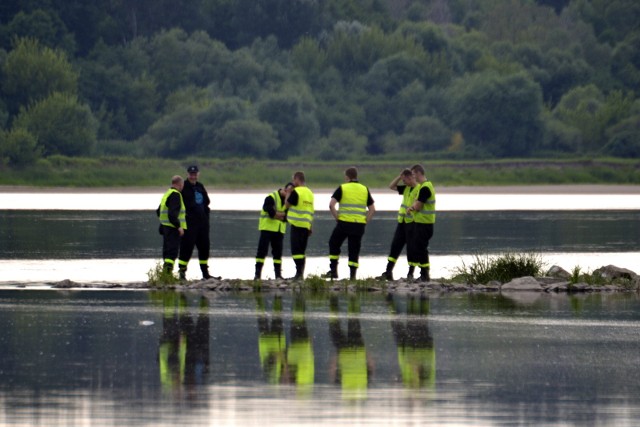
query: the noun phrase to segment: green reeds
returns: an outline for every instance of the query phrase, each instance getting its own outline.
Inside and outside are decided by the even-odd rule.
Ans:
[[[506,283],[516,278],[528,276],[539,276],[544,268],[544,262],[539,254],[529,253],[520,254],[508,253],[497,255],[475,255],[472,262],[467,265],[463,260],[462,267],[457,267],[454,271],[455,279],[471,284],[485,284],[491,281],[498,281],[502,283]]]

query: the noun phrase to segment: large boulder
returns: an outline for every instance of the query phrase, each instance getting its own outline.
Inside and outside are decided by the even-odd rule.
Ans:
[[[517,278],[501,286],[501,291],[544,291],[542,286],[534,277],[528,276],[524,276],[526,277]]]
[[[563,280],[567,280],[571,278],[572,274],[562,268],[562,267],[555,265],[550,268],[546,274],[546,276],[563,279]]]
[[[611,280],[621,278],[631,280],[635,279],[638,275],[636,273],[630,270],[623,268],[617,267],[612,265],[608,265],[600,268],[594,271],[593,273],[601,276],[602,278]]]

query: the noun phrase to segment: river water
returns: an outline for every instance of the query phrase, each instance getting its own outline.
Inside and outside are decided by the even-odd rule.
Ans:
[[[0,291],[0,319],[3,355],[0,361],[0,425],[138,426],[313,425],[352,426],[427,425],[438,426],[635,426],[640,416],[640,300],[636,294],[548,295],[542,294],[416,296],[346,295],[321,296],[289,294],[237,295],[119,291]]]
[[[260,296],[194,292],[160,292],[109,290],[50,290],[46,284],[67,278],[79,282],[125,282],[146,280],[146,274],[159,260],[161,242],[154,213],[160,194],[10,194],[3,194],[0,242],[0,425],[89,425],[93,426],[238,425],[460,425],[633,426],[640,417],[640,299],[636,293],[603,293],[585,295],[509,294],[437,294],[409,296],[269,293]],[[546,263],[592,270],[608,263],[640,272],[640,197],[636,194],[597,194],[522,197],[512,194],[453,194],[439,198],[438,222],[431,246],[434,277],[449,277],[453,269],[477,254],[532,252],[540,254]],[[265,194],[225,194],[213,195],[211,264],[214,274],[229,278],[252,278],[257,233],[257,213]],[[367,227],[359,277],[373,276],[383,271],[394,225],[398,196],[375,196],[380,211]],[[329,194],[317,195],[319,213],[310,245],[308,274],[325,272],[327,241],[334,223],[326,210]],[[284,273],[293,274],[293,262],[285,256]],[[403,257],[395,271],[401,276],[407,264]],[[198,279],[195,263],[189,270],[190,278]]]
[[[436,231],[430,245],[432,277],[450,278],[458,268],[473,261],[476,254],[497,254],[505,252],[538,252],[547,266],[558,265],[569,271],[578,266],[585,272],[610,264],[638,271],[640,247],[640,193],[607,194],[601,192],[597,194],[480,194],[456,193],[439,195]],[[0,283],[28,283],[34,285],[68,279],[80,282],[122,282],[143,281],[160,260],[162,241],[157,232],[157,221],[154,211],[160,195],[147,193],[7,193],[2,196],[4,209],[0,211],[0,277]],[[265,193],[212,193],[211,268],[214,274],[229,279],[251,279],[258,236],[257,218]],[[375,196],[378,211],[365,233],[358,278],[374,277],[382,273],[395,226],[395,214],[400,198],[388,190]],[[307,274],[322,274],[328,270],[328,238],[335,223],[327,210],[330,193],[317,193],[316,198],[317,212],[313,235],[309,240]],[[292,275],[296,272],[285,237],[284,275]],[[396,276],[406,274],[406,259],[403,255],[397,265]],[[193,260],[186,277],[197,280],[200,274]],[[348,276],[348,266],[344,258],[338,267],[341,277]],[[273,277],[272,269],[267,265],[263,278]]]

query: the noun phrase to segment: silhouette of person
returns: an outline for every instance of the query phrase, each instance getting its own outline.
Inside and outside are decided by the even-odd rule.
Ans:
[[[358,301],[355,296],[350,296],[348,303],[347,316],[347,331],[343,331],[339,316],[339,301],[337,296],[333,295],[330,298],[330,307],[329,330],[330,336],[337,353],[333,366],[335,382],[341,384],[343,400],[358,400],[367,398],[367,389],[372,371],[372,366],[368,358],[362,334],[359,316],[360,308]]]
[[[195,323],[188,310],[188,304],[185,294],[173,292],[153,293],[152,298],[162,303],[163,311],[162,331],[160,336],[158,350],[158,359],[161,385],[164,391],[173,393],[180,397],[184,386],[205,385],[209,371],[209,358],[210,360],[208,301],[205,297],[201,297],[199,303],[199,312]]]
[[[305,315],[306,307],[304,298],[302,294],[296,293],[293,299],[293,316],[290,328],[290,335],[291,341],[286,353],[286,360],[285,377],[288,382],[296,385],[299,393],[306,394],[310,392],[314,384],[315,374],[313,346],[311,340],[307,327]]]
[[[286,361],[286,337],[284,333],[284,327],[282,315],[282,297],[278,295],[274,296],[271,316],[267,316],[264,298],[261,294],[256,297],[257,311],[258,335],[258,346],[260,362],[266,381],[271,384],[277,384],[282,382],[284,365]]]
[[[391,322],[392,331],[397,348],[399,366],[403,383],[405,387],[414,389],[419,388],[435,389],[436,357],[433,339],[430,333],[427,320],[429,312],[429,300],[425,295],[415,296],[411,295],[407,296],[406,311],[406,319],[402,320],[399,317],[399,306],[390,293],[386,299],[391,312],[394,316]]]

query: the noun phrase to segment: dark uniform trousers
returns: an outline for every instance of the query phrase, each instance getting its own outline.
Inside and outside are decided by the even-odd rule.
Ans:
[[[404,247],[407,243],[408,236],[409,224],[402,222],[397,224],[391,245],[389,254],[389,258],[397,260],[401,253]]]
[[[429,265],[429,257],[428,248],[429,242],[433,235],[434,231],[434,224],[412,223],[409,226],[410,230],[408,234],[410,236],[407,243],[407,256],[410,262],[416,263],[421,266]]]
[[[330,237],[329,244],[329,248],[330,256],[339,256],[341,252],[341,246],[346,238],[348,240],[348,257],[350,266],[357,266],[358,264],[362,238],[365,232],[365,228],[366,224],[341,221],[339,220]]]
[[[210,227],[208,222],[199,222],[193,221],[188,224],[188,228],[186,229],[180,244],[180,254],[179,259],[184,262],[188,262],[192,255],[195,246],[198,251],[198,258],[202,261],[207,261],[209,257],[210,247],[210,242],[209,233]]]
[[[261,230],[259,238],[258,246],[256,256],[257,259],[262,259],[266,258],[270,246],[271,246],[272,256],[274,261],[282,259],[283,247],[284,234],[279,232],[265,230]]]
[[[165,264],[166,268],[168,268],[166,260],[175,260],[178,256],[179,251],[181,243],[181,237],[177,228],[162,225],[163,245],[163,259],[165,260]],[[173,265],[170,265],[171,269],[173,269]]]

